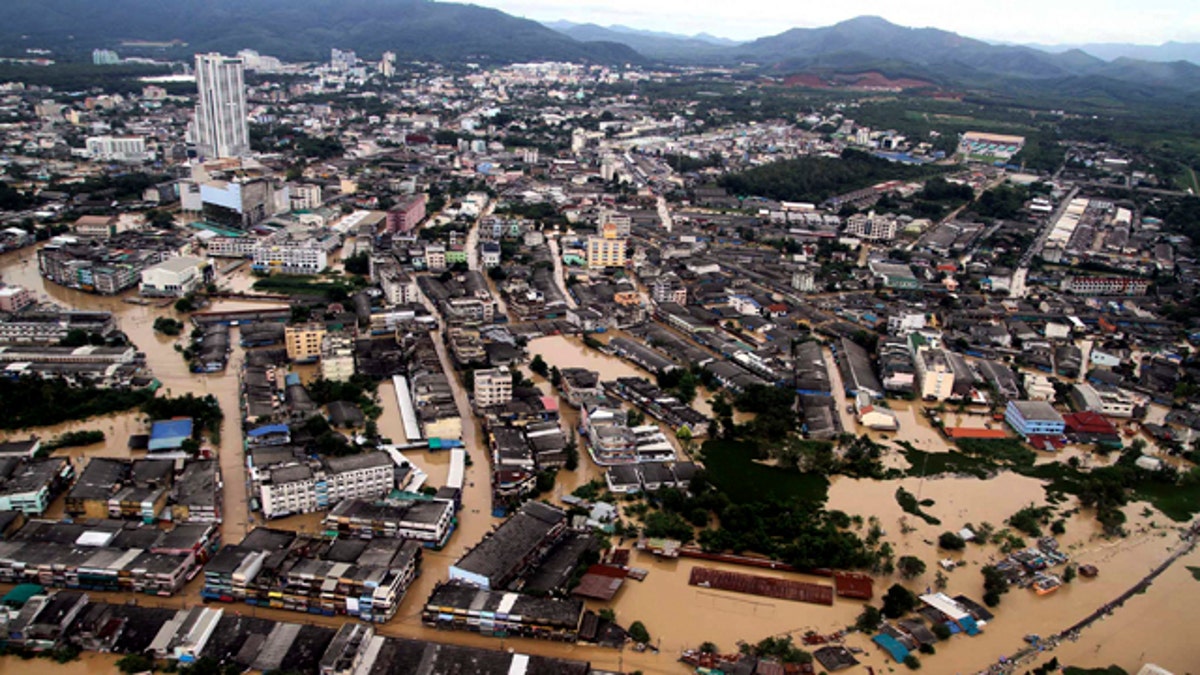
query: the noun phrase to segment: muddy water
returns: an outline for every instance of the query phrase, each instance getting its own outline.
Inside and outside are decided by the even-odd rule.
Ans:
[[[184,319],[169,307],[163,309],[124,302],[125,297],[136,297],[136,291],[128,291],[120,297],[104,297],[66,289],[44,281],[38,273],[34,249],[26,249],[0,255],[0,275],[6,283],[22,285],[32,290],[40,299],[74,309],[113,311],[120,328],[146,357],[148,367],[162,384],[164,392],[171,395],[190,393],[197,395],[212,394],[217,398],[225,415],[218,452],[224,483],[225,540],[233,544],[241,540],[248,528],[246,489],[244,477],[238,394],[238,372],[243,355],[235,334],[230,362],[226,372],[204,375],[192,374],[174,346],[185,337],[173,338],[154,333],[153,320],[161,315]],[[65,452],[74,458],[89,456],[128,456],[127,443],[128,435],[147,430],[136,421],[136,413],[69,423],[34,432],[46,439],[67,430],[101,428],[108,436],[104,444]],[[208,309],[231,310],[269,307],[272,305],[254,302],[218,302]]]
[[[877,579],[877,591],[883,591],[890,583],[900,582],[921,593],[933,584],[938,559],[950,558],[967,564],[947,573],[949,594],[963,593],[979,601],[982,597],[981,567],[1002,557],[995,545],[969,545],[965,552],[949,554],[937,549],[934,542],[939,533],[986,521],[999,528],[1010,515],[1027,504],[1045,505],[1041,482],[1009,473],[986,481],[971,478],[907,479],[892,481],[867,481],[839,478],[832,481],[829,506],[865,516],[876,515],[897,556],[914,555],[926,562],[927,573],[908,583],[896,577]],[[1012,587],[982,635],[971,639],[958,637],[937,646],[938,654],[922,659],[937,672],[973,672],[1017,651],[1026,633],[1048,635],[1068,627],[1136,582],[1167,555],[1168,549],[1179,542],[1175,531],[1162,515],[1143,517],[1143,503],[1126,506],[1130,537],[1112,540],[1101,537],[1092,512],[1081,512],[1067,518],[1067,533],[1058,540],[1076,562],[1095,564],[1100,570],[1099,578],[1079,579],[1048,596],[1039,596],[1030,591]],[[922,498],[936,501],[924,510],[943,521],[937,526],[902,512],[894,497],[896,488],[901,486]],[[1195,646],[1181,635],[1160,632],[1157,639],[1164,654],[1181,654],[1197,654]],[[1104,633],[1087,631],[1073,649],[1094,650],[1108,640]],[[1119,655],[1127,660],[1138,656],[1129,649],[1104,646],[1105,666]],[[1116,619],[1105,620],[1114,624],[1137,620],[1122,618],[1120,609]],[[880,656],[865,662],[886,665]],[[902,522],[914,530],[907,534],[902,533]],[[1062,510],[1078,506],[1068,502]]]

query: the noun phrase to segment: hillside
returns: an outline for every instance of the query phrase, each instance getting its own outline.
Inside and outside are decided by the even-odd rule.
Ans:
[[[582,42],[595,42],[599,41],[623,44],[652,60],[681,63],[704,62],[721,62],[727,60],[729,48],[738,44],[731,41],[724,41],[708,36],[686,36],[668,33],[635,30],[620,26],[603,27],[595,24],[576,24],[568,22],[555,22],[547,25],[553,29]]]
[[[29,47],[47,48],[81,57],[97,47],[120,48],[125,40],[186,43],[168,51],[176,57],[207,50],[231,53],[246,47],[289,60],[327,60],[331,48],[355,49],[363,58],[378,58],[383,51],[393,51],[403,59],[424,59],[457,62],[513,62],[531,60],[554,60],[613,63],[641,61],[638,54],[626,46],[607,42],[582,43],[539,24],[494,10],[471,5],[423,0],[287,0],[106,0],[7,0],[0,4],[0,48],[9,53]]]

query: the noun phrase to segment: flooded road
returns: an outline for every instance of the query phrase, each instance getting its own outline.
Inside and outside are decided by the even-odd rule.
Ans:
[[[852,623],[863,603],[838,599],[831,608],[687,586],[687,575],[695,561],[665,561],[634,553],[633,564],[651,571],[645,582],[628,581],[612,604],[622,624],[642,620],[663,652],[655,655],[517,639],[498,640],[467,633],[438,631],[420,626],[420,608],[435,584],[447,577],[446,568],[500,521],[490,516],[488,462],[479,427],[471,422],[467,396],[455,377],[454,397],[464,420],[464,445],[471,457],[457,529],[444,551],[426,551],[422,573],[409,591],[395,620],[378,628],[384,634],[585,660],[597,667],[649,673],[683,673],[689,670],[674,661],[682,650],[709,639],[730,652],[738,640],[754,641],[781,633],[830,632]],[[1100,566],[1099,578],[1077,581],[1044,598],[1015,587],[1005,596],[994,621],[976,638],[959,637],[938,646],[938,654],[923,659],[929,672],[973,672],[1018,649],[1026,632],[1048,634],[1070,625],[1128,587],[1162,559],[1178,539],[1161,515],[1144,517],[1141,503],[1126,507],[1130,537],[1118,541],[1100,538],[1090,512],[1068,516],[1063,546],[1076,560]],[[940,532],[986,521],[998,527],[1016,510],[1031,503],[1045,504],[1040,482],[1009,473],[987,481],[969,478],[908,479],[876,482],[836,478],[831,482],[829,507],[878,519],[897,555],[916,555],[926,562],[929,571],[907,585],[920,592],[933,583],[936,561],[943,557],[931,543]],[[238,400],[238,370],[244,356],[234,333],[234,352],[225,373],[193,375],[174,348],[176,340],[153,333],[153,318],[176,313],[42,284],[32,248],[0,255],[0,272],[5,282],[26,286],[42,298],[67,307],[113,311],[121,328],[147,357],[147,364],[169,393],[214,394],[225,412],[219,455],[224,480],[225,542],[236,544],[253,524],[247,513]],[[1200,587],[1183,566],[1200,564],[1200,554],[1192,553],[1167,572],[1148,591],[1055,652],[1063,663],[1092,666],[1116,663],[1134,672],[1143,658],[1182,672],[1200,662],[1200,651],[1182,628],[1200,618],[1200,604],[1193,601]],[[554,336],[531,340],[528,352],[559,368],[577,366],[599,371],[603,380],[626,376],[653,377],[621,359],[587,349],[577,337]],[[58,451],[78,461],[85,456],[126,457],[128,435],[145,432],[145,420],[135,411],[35,430],[45,440],[69,430],[102,429],[108,437],[103,444]],[[946,444],[923,416],[920,403],[889,402],[902,423],[899,433],[870,435],[878,439],[907,440],[926,451],[946,451]],[[953,556],[967,564],[948,574],[948,592],[982,598],[980,567],[996,554],[996,546],[974,547]],[[894,498],[898,486],[936,502],[925,510],[943,521],[938,527],[907,515],[908,534],[901,531],[903,514]],[[384,437],[403,438],[403,428],[390,380],[378,387],[383,414],[378,423]],[[411,451],[407,454],[429,474],[429,485],[442,486],[448,470],[449,452]],[[561,473],[552,500],[603,474],[582,451],[578,471]],[[231,605],[225,608],[284,621],[340,626],[343,620]],[[96,674],[112,672],[113,656],[90,655],[55,672]],[[199,585],[194,582],[176,599],[137,597],[139,603],[178,607],[197,604]],[[320,513],[273,521],[270,526],[312,532],[320,528]],[[850,643],[868,650],[861,659],[879,672],[892,667],[862,636],[852,636]],[[563,404],[560,409],[564,431],[578,426],[578,412]],[[248,290],[253,278],[241,269],[227,279],[231,287]],[[946,424],[973,426],[984,418],[950,412]],[[0,658],[0,671],[21,672],[32,663]],[[692,406],[709,415],[708,392],[702,391]],[[265,307],[261,302],[229,302],[217,308]],[[899,577],[877,579],[877,598]],[[452,373],[439,335],[434,340],[445,368]],[[130,598],[119,594],[94,594],[119,603]],[[552,393],[548,381],[533,377],[543,392]],[[24,439],[28,430],[5,435]]]

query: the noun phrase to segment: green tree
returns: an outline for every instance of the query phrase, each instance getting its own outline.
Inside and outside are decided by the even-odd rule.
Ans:
[[[882,613],[889,618],[896,619],[912,611],[917,605],[917,597],[910,591],[899,584],[893,584],[884,595]]]
[[[532,359],[529,367],[531,371],[543,377],[548,377],[549,373],[549,367],[540,354],[536,354]]]
[[[957,551],[965,549],[965,541],[957,533],[947,531],[939,535],[938,543],[938,547],[946,550]]]
[[[629,626],[628,633],[631,639],[638,643],[646,644],[650,642],[651,637],[647,629],[641,621],[635,621]]]
[[[130,654],[123,657],[115,663],[117,667],[122,673],[138,673],[150,671],[154,668],[154,661],[141,654]]]
[[[897,568],[905,579],[913,579],[923,574],[926,570],[926,564],[919,558],[909,555],[899,557],[897,564]]]
[[[883,621],[882,615],[879,609],[871,605],[865,605],[855,621],[855,628],[861,632],[866,633],[870,633],[875,631]]]

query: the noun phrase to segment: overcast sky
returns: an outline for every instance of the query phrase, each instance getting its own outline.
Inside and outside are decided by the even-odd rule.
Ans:
[[[515,15],[541,21],[567,20],[579,23],[618,24],[643,29],[690,34],[706,32],[716,36],[744,40],[776,34],[793,27],[820,27],[859,15],[877,15],[904,26],[941,28],[984,40],[1050,44],[1073,44],[1089,42],[1125,42],[1154,45],[1167,41],[1200,41],[1200,4],[1193,0],[1002,0],[963,3],[959,0],[906,0],[902,2],[859,0],[852,2],[793,2],[778,0],[460,0],[503,10]]]

